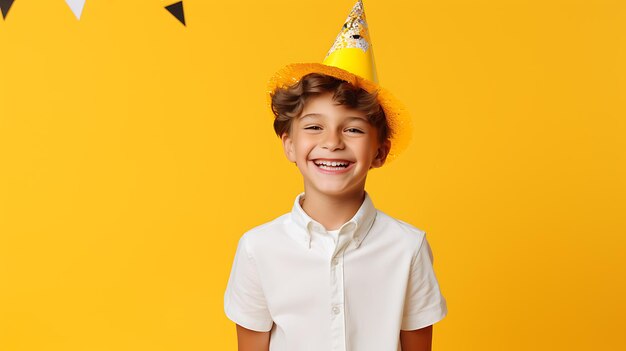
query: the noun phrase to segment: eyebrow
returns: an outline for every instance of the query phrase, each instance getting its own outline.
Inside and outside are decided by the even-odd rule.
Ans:
[[[299,119],[303,119],[307,117],[311,118],[315,117],[319,117],[324,116],[324,115],[316,113],[310,113],[299,117]],[[367,122],[369,121],[366,118],[354,116],[346,117],[348,118],[346,119],[350,121],[355,120],[361,120]]]

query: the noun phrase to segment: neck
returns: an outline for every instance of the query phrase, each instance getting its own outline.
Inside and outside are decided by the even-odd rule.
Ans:
[[[339,197],[331,196],[312,191],[305,192],[305,199],[301,203],[302,208],[310,217],[324,226],[328,230],[335,230],[339,228],[353,217],[361,206],[365,197],[365,192],[362,188],[361,190],[347,195],[343,195]]]

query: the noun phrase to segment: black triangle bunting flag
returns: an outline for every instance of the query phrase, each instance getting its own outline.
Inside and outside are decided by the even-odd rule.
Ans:
[[[15,0],[0,0],[0,9],[2,13],[3,19],[6,19],[6,17],[14,1]]]
[[[175,17],[184,25],[186,26],[184,15],[183,5],[183,1],[179,1],[179,2],[166,6],[165,8]]]

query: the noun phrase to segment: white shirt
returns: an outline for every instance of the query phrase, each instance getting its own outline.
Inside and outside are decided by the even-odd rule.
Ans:
[[[414,330],[434,324],[447,315],[446,301],[442,295],[432,266],[433,256],[424,232],[405,222],[395,219],[376,209],[366,191],[364,201],[356,214],[333,234],[306,214],[299,203],[304,193],[297,195],[291,212],[248,231],[240,238],[224,297],[224,306],[227,317],[243,327],[258,331],[270,331],[270,351],[391,351],[400,350],[399,330]]]

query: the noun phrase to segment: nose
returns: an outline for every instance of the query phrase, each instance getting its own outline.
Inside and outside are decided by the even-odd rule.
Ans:
[[[342,149],[344,145],[343,146],[343,141],[341,133],[333,132],[334,131],[329,131],[325,133],[323,134],[325,134],[321,144],[323,148],[331,150]]]

